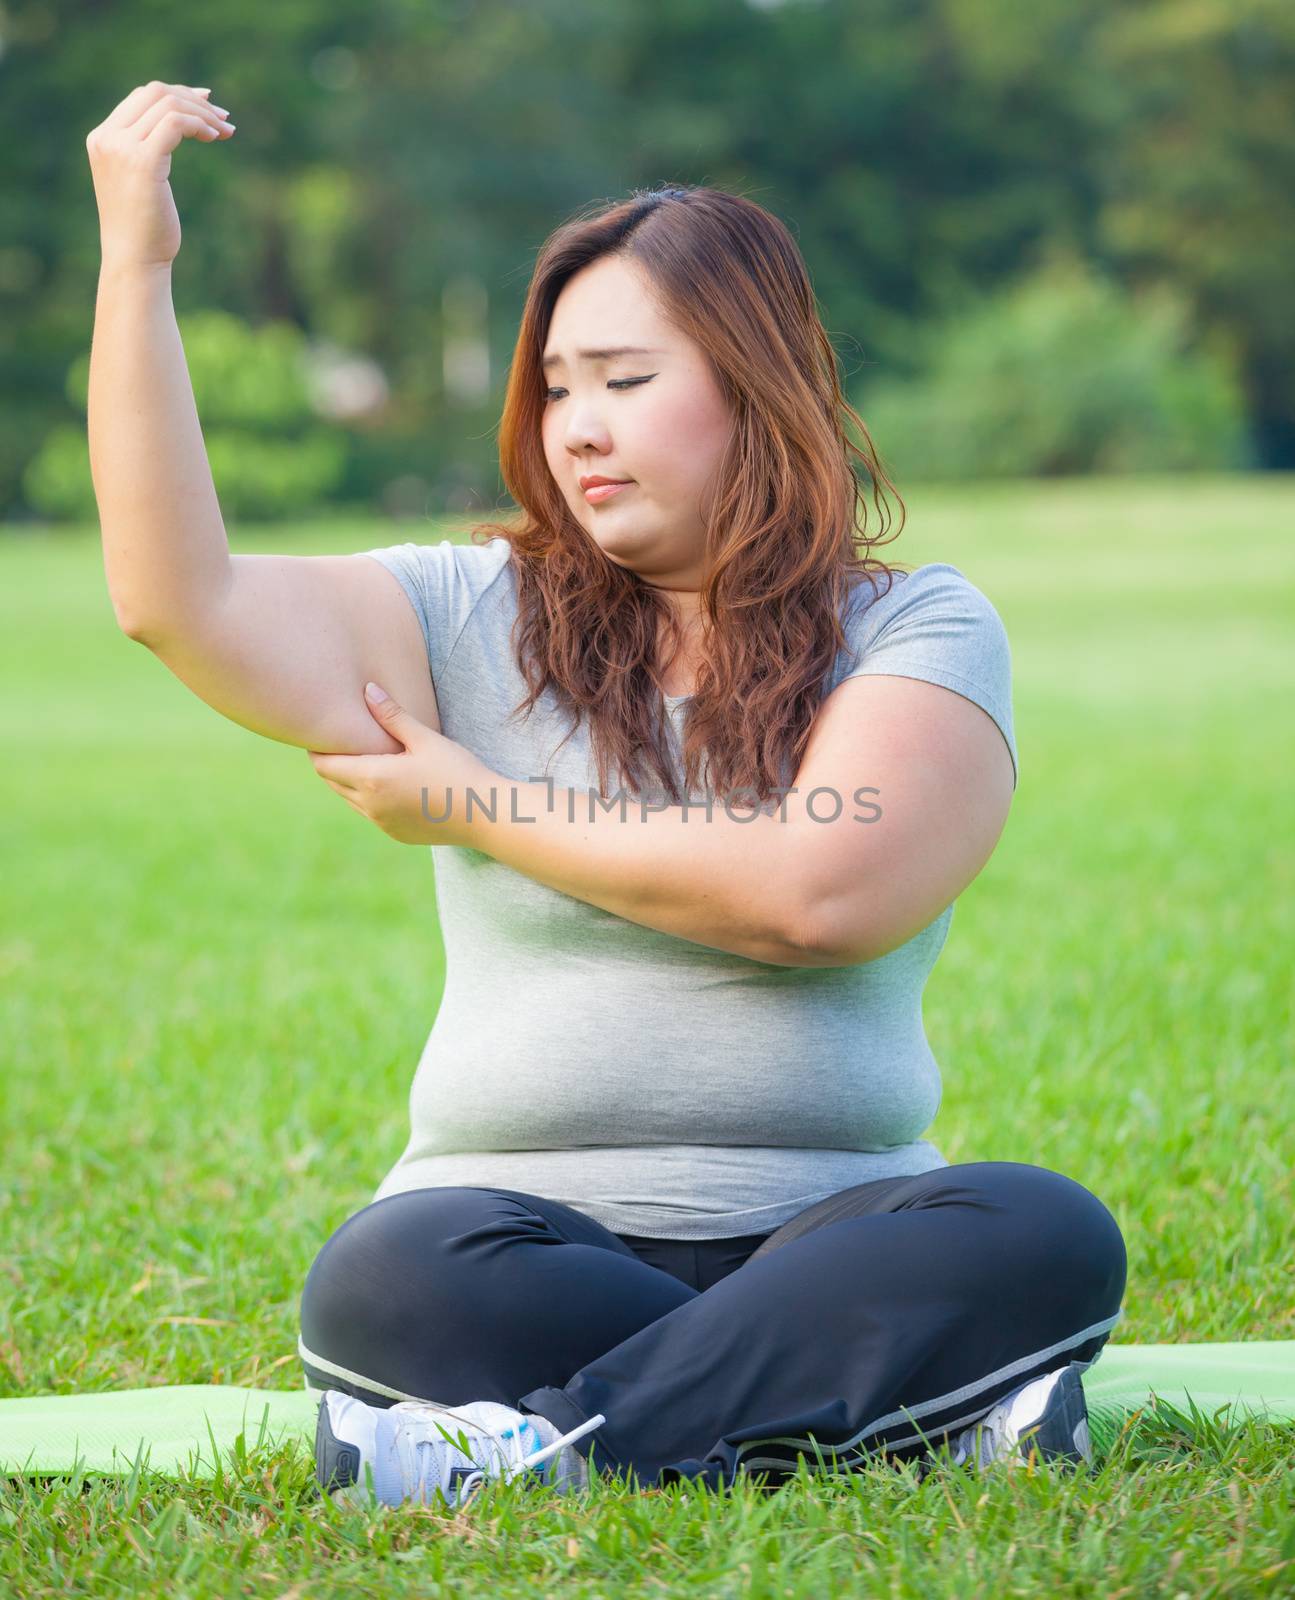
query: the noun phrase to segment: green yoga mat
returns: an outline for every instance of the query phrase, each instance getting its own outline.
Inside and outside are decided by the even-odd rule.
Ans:
[[[319,1394],[311,1390],[264,1390],[215,1385],[181,1385],[85,1394],[55,1395],[0,1400],[0,1474],[46,1476],[74,1471],[124,1476],[139,1465],[172,1476],[212,1477],[218,1463],[227,1468],[241,1434],[245,1449],[291,1442],[312,1447]],[[1105,1455],[1133,1414],[1167,1405],[1189,1418],[1193,1405],[1208,1418],[1230,1425],[1249,1417],[1295,1424],[1295,1340],[1227,1343],[1108,1345],[1082,1376],[1095,1451]]]

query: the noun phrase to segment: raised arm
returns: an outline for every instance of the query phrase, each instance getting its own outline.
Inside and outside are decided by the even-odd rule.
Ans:
[[[183,139],[229,139],[226,124],[197,89],[151,82],[130,94],[87,139],[100,219],[102,253],[89,377],[88,420],[90,463],[100,515],[106,578],[117,621],[128,636],[143,643],[203,700],[237,723],[275,740],[315,750],[385,754],[401,748],[370,716],[362,695],[366,677],[382,681],[434,729],[440,724],[420,625],[396,578],[366,556],[231,555],[219,507],[171,298],[171,270],[181,236],[169,182],[171,153]]]

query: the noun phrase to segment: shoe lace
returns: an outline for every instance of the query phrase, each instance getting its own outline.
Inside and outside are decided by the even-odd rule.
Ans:
[[[399,1402],[389,1410],[405,1414],[395,1432],[394,1441],[407,1491],[426,1501],[430,1487],[438,1489],[450,1503],[460,1507],[481,1488],[490,1474],[508,1481],[548,1460],[563,1448],[604,1423],[606,1417],[599,1413],[546,1445],[527,1453],[522,1442],[520,1425],[497,1431],[478,1419],[463,1417],[446,1407],[431,1408],[419,1402]],[[449,1495],[453,1451],[458,1450],[477,1463],[472,1471],[461,1478],[456,1498]],[[465,1451],[443,1420],[458,1416],[469,1449]]]

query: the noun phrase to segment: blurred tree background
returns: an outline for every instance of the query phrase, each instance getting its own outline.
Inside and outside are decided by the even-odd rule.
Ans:
[[[0,521],[93,520],[83,401],[99,259],[98,223],[84,137],[136,85],[151,79],[209,85],[238,128],[227,144],[182,143],[171,174],[185,239],[174,269],[174,299],[225,517],[273,518],[331,506],[399,515],[485,512],[508,503],[498,476],[495,429],[526,284],[538,245],[558,222],[592,203],[663,183],[708,183],[753,197],[788,223],[806,258],[849,394],[899,478],[1295,468],[1295,126],[1295,8],[1281,0],[853,0],[340,0],[182,8],[159,0],[5,0],[0,18]]]

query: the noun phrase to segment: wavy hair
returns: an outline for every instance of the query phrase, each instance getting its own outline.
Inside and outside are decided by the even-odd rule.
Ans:
[[[513,711],[528,714],[547,688],[574,719],[563,744],[585,716],[604,797],[611,767],[642,798],[654,772],[669,803],[682,804],[669,745],[658,644],[672,657],[682,641],[671,606],[652,586],[608,559],[573,516],[547,465],[541,431],[546,383],[541,361],[557,296],[572,276],[605,254],[631,258],[650,280],[663,315],[705,352],[735,421],[706,515],[700,618],[701,664],[679,747],[690,795],[705,760],[710,793],[723,800],[741,792],[763,809],[774,791],[793,782],[834,657],[847,643],[840,621],[856,584],[895,573],[872,553],[890,525],[887,489],[904,505],[877,457],[864,422],[843,398],[836,362],[799,249],[781,221],[747,198],[710,187],[647,189],[564,222],[543,243],[529,284],[499,428],[501,478],[520,510],[510,521],[476,525],[471,541],[502,536],[510,543],[519,603],[512,641],[529,693]],[[877,537],[867,537],[869,487],[879,522]],[[862,443],[851,440],[846,422],[855,423]]]

